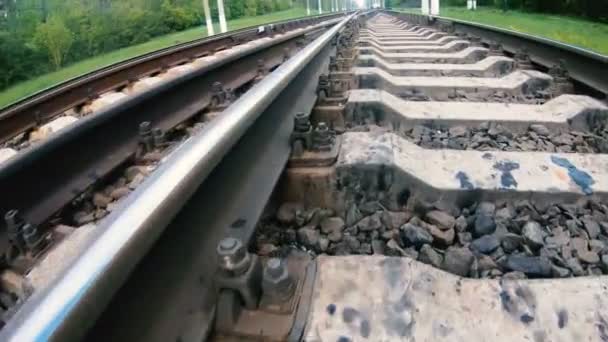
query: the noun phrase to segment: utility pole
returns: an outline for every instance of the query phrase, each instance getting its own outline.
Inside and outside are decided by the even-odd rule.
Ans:
[[[209,2],[209,0],[203,0],[203,7],[205,18],[208,35],[209,36],[210,36],[214,35],[214,31],[212,19],[210,11]]]
[[[440,0],[431,0],[431,3],[430,14],[434,16],[439,16],[440,12]]]
[[[323,14],[322,4],[322,0],[318,0],[318,14]]]
[[[429,8],[430,10],[429,1],[430,0],[421,0],[421,8],[422,14],[427,15],[430,13]]]
[[[220,27],[221,33],[223,33],[227,32],[227,26],[224,9],[224,4],[223,0],[217,0],[217,1],[219,16]]]
[[[310,16],[311,15],[310,10],[310,0],[306,0],[307,14],[307,16]]]

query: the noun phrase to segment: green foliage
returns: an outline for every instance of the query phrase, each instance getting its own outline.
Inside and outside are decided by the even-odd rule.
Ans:
[[[244,15],[247,16],[254,16],[259,13],[257,13],[257,0],[244,0]]]
[[[6,32],[0,32],[0,88],[6,87],[17,82],[25,80],[29,78],[30,74],[42,73],[48,71],[47,62],[47,58],[45,54],[29,45],[24,43],[19,39],[13,35]],[[19,60],[19,64],[14,62]]]
[[[40,48],[44,50],[48,53],[52,65],[57,69],[61,67],[73,43],[73,34],[65,25],[61,18],[55,16],[52,17],[45,23],[38,25],[36,32],[33,38],[34,43]]]
[[[15,1],[9,0],[6,17],[0,15],[0,63],[0,90],[20,81],[33,77],[53,69],[122,48],[146,42],[155,37],[181,31],[204,24],[202,0],[21,0]],[[292,0],[224,0],[227,20],[264,14],[287,9],[292,7]],[[217,0],[209,0],[213,17],[217,21]]]
[[[164,0],[161,7],[162,17],[164,25],[171,31],[180,31],[195,25],[197,21],[197,17],[194,12],[190,11],[184,7],[177,6],[169,0]]]

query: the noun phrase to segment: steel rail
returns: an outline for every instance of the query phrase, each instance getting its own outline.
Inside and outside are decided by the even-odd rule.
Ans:
[[[604,95],[604,97],[608,96],[608,56],[578,47],[553,40],[511,30],[455,19],[437,16],[428,16],[420,14],[386,11],[391,14],[406,21],[422,25],[439,26],[452,26],[456,32],[461,32],[480,37],[486,42],[499,42],[507,52],[514,54],[524,49],[529,53],[533,62],[544,67],[549,68],[563,61],[572,79]]]
[[[277,33],[281,33],[292,29],[309,25],[340,16],[342,14],[331,14],[281,21],[242,29],[196,40],[156,51],[110,65],[95,71],[74,78],[41,91],[7,106],[0,110],[0,144],[18,134],[70,109],[85,103],[105,92],[124,86],[138,79],[203,56],[210,55],[216,52],[263,37],[270,37]]]
[[[336,18],[248,46],[244,46],[219,58],[214,59],[190,72],[177,77],[147,91],[129,97],[90,116],[80,119],[74,124],[54,134],[41,144],[19,154],[0,165],[0,189],[12,195],[0,197],[0,214],[16,208],[28,222],[38,225],[44,222],[73,198],[120,165],[134,154],[138,139],[137,130],[140,123],[146,121],[163,130],[167,130],[200,112],[210,103],[212,82],[220,81],[227,87],[235,87],[255,77],[256,71],[253,67],[259,58],[274,66],[282,62],[285,46],[294,47],[297,39],[307,34],[320,34],[321,29],[341,20]],[[0,240],[4,230],[5,223],[0,221]],[[233,80],[248,78],[237,83]]]
[[[15,341],[74,340],[80,338],[100,313],[113,295],[171,220],[203,181],[279,94],[331,40],[331,39],[354,15],[349,16],[328,30],[255,86],[224,111],[224,114],[174,152],[164,164],[134,192],[132,196],[107,218],[99,229],[98,236],[92,240],[79,259],[66,270],[58,280],[45,291],[33,295],[0,333],[0,341]]]

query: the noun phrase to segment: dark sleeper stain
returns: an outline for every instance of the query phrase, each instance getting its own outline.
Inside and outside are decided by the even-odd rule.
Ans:
[[[513,313],[513,312],[515,308],[515,304],[512,299],[509,293],[504,290],[502,291],[501,291],[499,295],[501,300],[502,308],[509,313]]]
[[[336,305],[332,303],[332,304],[327,305],[326,310],[328,313],[328,314],[333,316],[336,310]]]
[[[598,315],[599,317],[598,318],[599,322],[597,323],[596,324],[598,330],[599,336],[602,342],[608,342],[608,324],[605,318],[600,315]]]
[[[337,341],[338,342],[351,342],[351,339],[348,337],[344,336],[340,336]]]
[[[584,171],[580,170],[575,166],[567,159],[555,156],[550,156],[553,163],[568,170],[568,174],[572,181],[580,187],[585,194],[589,195],[593,193],[591,187],[595,182],[591,175]]]
[[[342,315],[343,321],[346,323],[350,323],[354,321],[359,315],[359,314],[358,310],[349,307],[345,307],[343,310]]]
[[[474,189],[474,187],[469,178],[467,174],[461,171],[459,171],[456,175],[455,177],[460,181],[460,188],[470,190]]]
[[[558,319],[558,326],[561,330],[562,329],[567,325],[568,321],[568,313],[566,310],[562,309],[557,313]]]
[[[520,316],[520,321],[525,324],[529,324],[530,322],[534,321],[534,317],[526,313]]]
[[[520,165],[518,163],[510,161],[501,161],[494,164],[493,168],[501,172],[501,187],[506,189],[511,187],[516,188],[518,184],[511,172],[511,171],[519,169]]]
[[[364,320],[361,322],[360,329],[360,333],[363,338],[367,338],[370,336],[371,328],[370,322],[368,320]]]

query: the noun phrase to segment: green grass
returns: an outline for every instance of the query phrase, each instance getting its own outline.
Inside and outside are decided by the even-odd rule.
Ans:
[[[499,9],[480,7],[475,11],[468,10],[464,7],[442,7],[440,16],[469,21],[517,31],[556,40],[608,55],[608,24],[593,22],[578,18],[545,14],[539,14],[516,11],[503,12]],[[419,9],[401,9],[408,12],[420,13]]]
[[[0,93],[0,109],[22,98],[70,79],[106,66],[157,50],[204,37],[208,34],[205,27],[199,27],[180,32],[158,37],[144,43],[124,48],[75,63],[58,70],[27,81],[22,82],[6,89]],[[289,10],[253,17],[235,19],[228,22],[228,29],[232,30],[288,19],[305,16],[307,11],[302,8],[295,8]],[[216,33],[220,32],[218,23],[214,27]],[[316,14],[316,11],[311,11],[311,14]]]

